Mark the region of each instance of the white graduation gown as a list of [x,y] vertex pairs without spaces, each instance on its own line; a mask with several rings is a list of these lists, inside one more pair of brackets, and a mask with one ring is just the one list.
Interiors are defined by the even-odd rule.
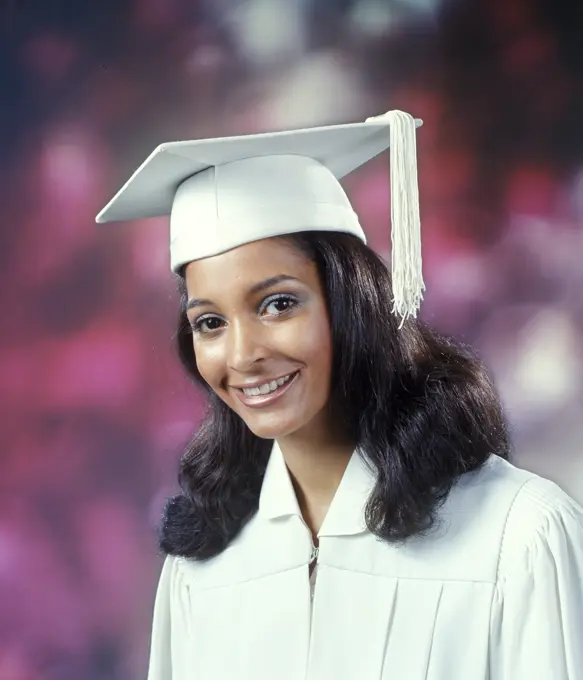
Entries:
[[440,513],[442,525],[436,533],[396,546],[378,540],[365,529],[363,509],[374,479],[358,454],[353,454],[319,534],[319,551],[314,596],[311,602],[308,566],[312,548],[310,533],[303,521],[281,451],[274,445],[262,488],[259,511],[227,550],[206,564],[169,556],[163,565],[155,606],[148,680],[583,680],[583,509],[554,484],[492,455],[482,470],[464,475],[452,490]]

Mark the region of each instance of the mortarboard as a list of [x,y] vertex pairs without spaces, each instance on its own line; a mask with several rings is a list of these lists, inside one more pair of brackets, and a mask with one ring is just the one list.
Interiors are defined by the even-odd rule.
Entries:
[[189,262],[225,252],[240,245],[265,238],[306,231],[338,231],[354,234],[366,243],[366,238],[355,212],[339,180],[390,147],[393,301],[393,312],[403,319],[416,315],[423,297],[423,289],[416,149],[416,127],[423,123],[400,111],[392,111],[365,122],[242,136],[165,143],[157,147],[97,216],[97,223],[170,215],[170,244],[171,268],[176,272]]

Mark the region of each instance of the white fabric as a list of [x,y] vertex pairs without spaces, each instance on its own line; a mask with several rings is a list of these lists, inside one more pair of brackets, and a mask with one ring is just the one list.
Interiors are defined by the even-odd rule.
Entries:
[[312,614],[308,568],[312,540],[301,516],[281,452],[275,444],[264,481],[259,512],[224,553],[205,564],[171,556],[165,560],[155,604],[149,680],[425,680],[583,680],[583,510],[553,483],[492,456],[480,471],[463,476],[439,513],[442,521],[439,531],[397,547],[378,540],[365,529],[362,510],[374,481],[359,455],[354,453],[319,534],[318,572]]
[[318,567],[317,562],[314,566],[310,575],[310,591],[312,601],[315,593],[315,589],[317,576],[317,569]]
[[391,220],[393,308],[392,312],[401,318],[403,326],[406,319],[416,316],[421,304],[425,287],[422,270],[421,228],[418,185],[417,178],[416,127],[415,122],[411,115],[402,111],[394,110],[380,116],[367,119],[367,123],[385,119],[390,125],[392,140],[390,147]]
[[[239,136],[171,142],[160,144],[138,168],[95,218],[98,223],[139,219],[170,214],[177,188],[187,179],[209,169],[252,158],[283,156],[296,156],[314,159],[326,167],[339,180],[389,148],[391,133],[391,116],[386,114],[370,119],[364,123],[354,123]],[[255,198],[261,198],[268,194],[262,190]],[[423,121],[415,119],[415,127],[421,126]],[[205,229],[204,225],[192,225],[196,229]]]
[[414,315],[421,301],[423,291],[416,153],[416,128],[423,123],[400,111],[391,111],[366,122],[232,137],[164,143],[153,151],[95,218],[98,223],[170,215],[171,229],[170,250],[172,270],[177,271],[186,263],[219,254],[244,244],[265,238],[306,231],[330,231],[351,233],[366,242],[365,235],[339,180],[391,146],[391,165],[393,264],[395,279],[394,302],[395,312],[402,317]]
[[391,151],[391,205],[393,253],[392,264],[394,278],[393,311],[403,320],[417,314],[423,295],[419,203],[417,179],[416,129],[422,122],[401,111],[391,111],[361,123],[213,139],[192,140],[162,144],[146,159],[96,217],[98,223],[158,216],[170,214],[171,231],[170,250],[171,267],[176,273],[187,263],[220,254],[244,244],[266,238],[309,231],[351,232],[366,243],[365,234],[339,180],[390,147]]
[[188,262],[215,255],[235,247],[264,238],[305,231],[340,231],[354,234],[366,243],[366,238],[358,219],[341,184],[326,166],[310,157],[295,155],[282,155],[247,158],[204,170],[183,182],[177,190],[171,211],[171,267],[175,271]]

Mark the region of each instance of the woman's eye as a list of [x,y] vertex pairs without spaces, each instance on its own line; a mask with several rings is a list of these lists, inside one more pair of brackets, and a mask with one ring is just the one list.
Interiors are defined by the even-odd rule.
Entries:
[[[260,314],[264,314],[275,317],[281,316],[290,311],[299,304],[298,300],[289,295],[278,295],[267,298],[261,305],[259,310]],[[190,324],[193,334],[202,335],[210,335],[221,329],[225,322],[220,317],[214,316],[202,316],[193,320]]]
[[202,317],[197,319],[191,323],[191,327],[194,333],[203,334],[210,333],[219,329],[222,322],[218,317]]
[[269,314],[275,316],[281,315],[290,310],[297,305],[297,300],[289,296],[280,296],[268,299],[262,308]]

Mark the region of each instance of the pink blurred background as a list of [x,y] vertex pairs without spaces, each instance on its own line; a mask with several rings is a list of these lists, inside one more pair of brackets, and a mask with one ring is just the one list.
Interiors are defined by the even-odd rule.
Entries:
[[[169,267],[166,220],[97,227],[93,216],[150,151],[161,141],[362,120],[392,108],[403,108],[426,121],[418,136],[427,296],[422,315],[437,328],[474,345],[493,370],[512,425],[517,463],[553,479],[583,501],[583,130],[583,18],[576,2],[532,0],[253,0],[111,0],[96,2],[4,0],[0,8],[0,194],[3,208],[0,235],[0,290],[3,316],[0,339],[0,680],[137,680],[145,677],[153,596],[160,563],[154,532],[164,498],[174,492],[178,455],[202,415],[202,401],[181,374],[171,348],[178,301]],[[388,255],[388,158],[382,156],[347,179],[346,185],[375,250]]]

